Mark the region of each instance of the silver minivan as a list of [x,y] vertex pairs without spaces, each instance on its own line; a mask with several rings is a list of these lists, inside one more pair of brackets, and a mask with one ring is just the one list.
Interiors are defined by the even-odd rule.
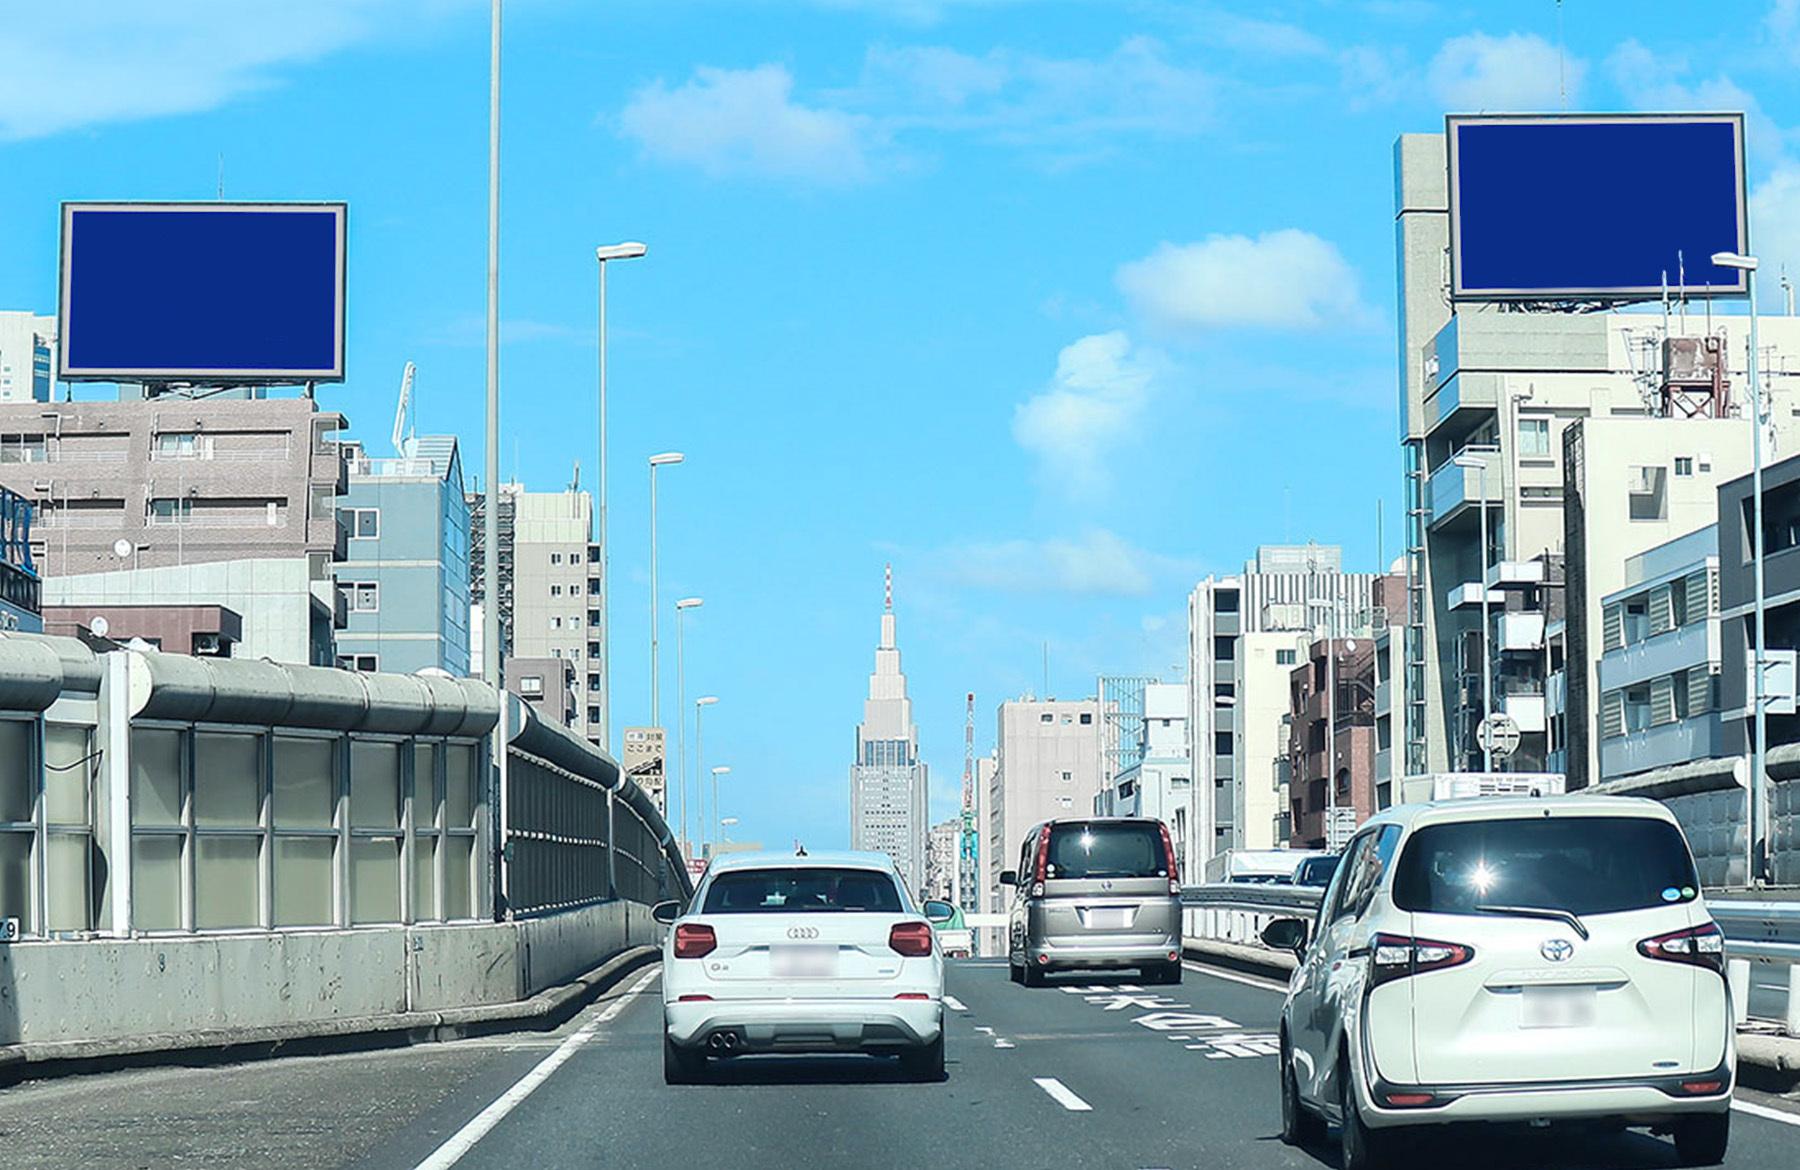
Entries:
[[1009,915],[1009,968],[1014,981],[1035,987],[1049,971],[1136,968],[1144,982],[1179,983],[1181,979],[1181,887],[1174,850],[1166,824],[1149,818],[1084,818],[1049,821],[1034,828],[1022,842],[1018,869],[1003,871],[1000,883],[1016,887]]

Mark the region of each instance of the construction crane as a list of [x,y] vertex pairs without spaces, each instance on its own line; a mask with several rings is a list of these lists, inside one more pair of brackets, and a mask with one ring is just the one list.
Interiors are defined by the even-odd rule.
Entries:
[[416,371],[415,363],[408,361],[404,368],[393,429],[392,440],[396,456],[405,459],[412,458],[416,449],[416,439],[413,432],[410,410]]

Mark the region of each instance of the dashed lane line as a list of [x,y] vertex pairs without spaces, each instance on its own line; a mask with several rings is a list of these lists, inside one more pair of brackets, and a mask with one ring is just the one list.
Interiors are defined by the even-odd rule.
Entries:
[[658,976],[660,968],[653,967],[594,1019],[570,1036],[505,1092],[442,1144],[418,1166],[415,1170],[446,1170],[455,1164],[517,1106],[527,1098],[564,1063],[593,1038],[599,1027],[610,1022]]
[[967,1007],[958,998],[945,994],[942,998],[945,1005],[958,1012],[968,1012]]
[[1733,1108],[1744,1113],[1791,1126],[1800,1127],[1800,1114],[1793,1113],[1742,1100],[1734,1099],[1732,1103]]
[[1071,1112],[1091,1112],[1093,1107],[1069,1089],[1059,1079],[1052,1077],[1035,1077],[1033,1082],[1055,1101]]

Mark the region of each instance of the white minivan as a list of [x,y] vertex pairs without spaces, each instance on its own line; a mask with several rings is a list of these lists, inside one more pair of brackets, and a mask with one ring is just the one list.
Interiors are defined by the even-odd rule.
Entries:
[[1313,923],[1279,918],[1264,931],[1264,942],[1300,955],[1282,1013],[1280,1083],[1284,1140],[1298,1143],[1329,1121],[1339,1126],[1344,1170],[1402,1164],[1405,1127],[1474,1121],[1645,1126],[1672,1135],[1684,1165],[1718,1164],[1728,1143],[1736,1048],[1720,932],[1707,911],[1686,839],[1667,808],[1652,801],[1599,797],[1475,799],[1395,808],[1372,818],[1349,843]]

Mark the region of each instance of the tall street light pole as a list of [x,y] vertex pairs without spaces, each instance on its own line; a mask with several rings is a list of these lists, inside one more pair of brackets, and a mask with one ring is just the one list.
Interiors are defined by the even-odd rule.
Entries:
[[610,567],[608,537],[608,442],[606,270],[608,261],[638,258],[647,254],[644,243],[630,241],[596,248],[598,275],[598,480],[597,490],[598,540],[600,546],[601,682],[599,739],[604,750],[611,751],[610,726]]
[[696,732],[695,770],[697,785],[701,774],[701,768],[703,764],[703,738],[702,715],[705,708],[718,702],[717,696],[707,695],[695,699],[694,717]]
[[[1453,457],[1452,462],[1458,467],[1478,470],[1479,497],[1479,551],[1480,569],[1478,585],[1481,591],[1481,643],[1482,717],[1480,726],[1484,727],[1492,712],[1491,697],[1489,592],[1486,576],[1488,565],[1488,527],[1487,520],[1488,500],[1486,480],[1487,460],[1481,456],[1464,453]],[[1483,759],[1483,773],[1492,773],[1491,736],[1478,732]]]
[[684,462],[684,455],[678,452],[666,452],[649,456],[650,502],[650,693],[651,723],[652,727],[660,727],[659,714],[659,675],[657,566],[657,471],[659,467],[678,464]]
[[1753,431],[1752,533],[1754,598],[1753,758],[1749,798],[1749,857],[1748,876],[1750,884],[1761,887],[1769,878],[1768,785],[1766,766],[1766,675],[1767,667],[1762,434],[1765,422],[1759,363],[1755,277],[1759,262],[1757,257],[1723,251],[1710,257],[1714,265],[1744,271],[1749,302],[1749,326],[1747,371]]
[[700,607],[704,600],[695,596],[676,601],[677,657],[677,679],[678,691],[677,702],[678,780],[681,797],[681,814],[682,839],[685,846],[687,839],[687,793],[685,777],[685,766],[686,760],[684,735],[686,723],[685,711],[683,633],[682,615],[688,610]]
[[[728,766],[716,766],[711,769],[712,784],[713,815],[716,821],[719,817],[719,777],[730,773],[732,769]],[[713,841],[715,849],[722,831],[722,826],[714,826]]]
[[502,0],[491,1],[488,257],[487,274],[485,487],[487,492],[483,555],[483,579],[485,584],[483,638],[483,679],[498,692],[502,687],[500,590],[498,581],[499,443],[499,380],[498,373],[499,317],[498,306],[500,113]]

